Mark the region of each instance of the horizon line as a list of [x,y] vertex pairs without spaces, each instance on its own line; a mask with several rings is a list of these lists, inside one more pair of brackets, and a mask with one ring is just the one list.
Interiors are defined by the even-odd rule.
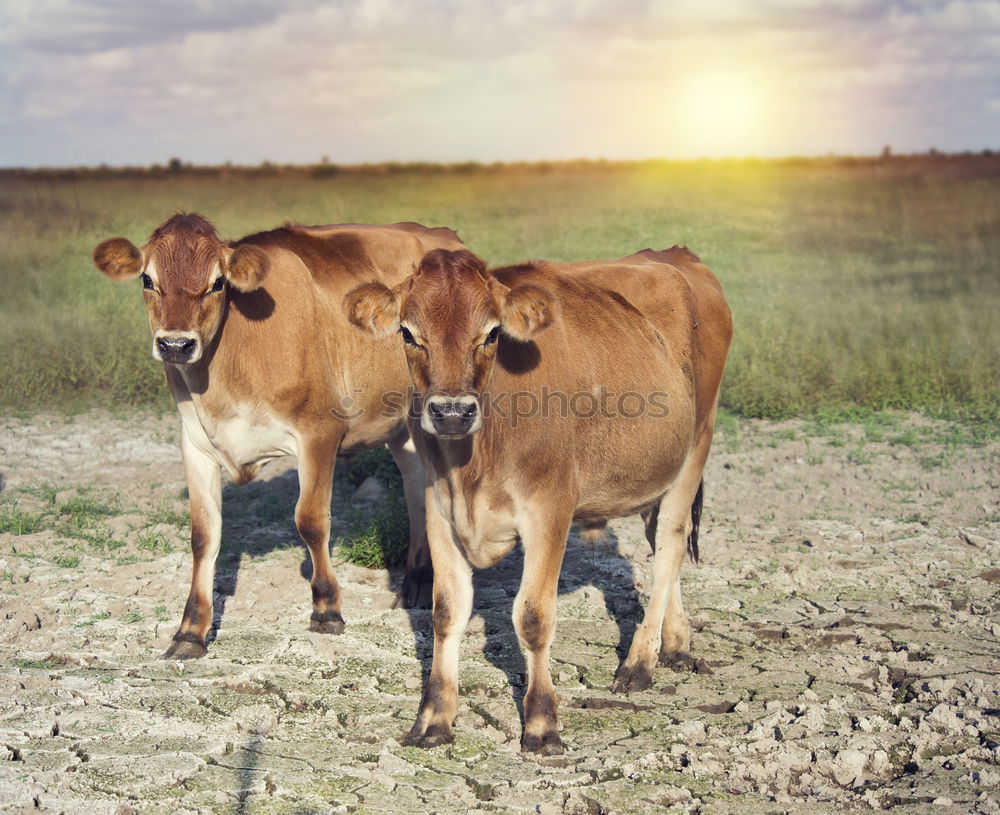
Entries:
[[988,157],[1000,155],[1000,149],[987,147],[945,151],[932,147],[920,152],[895,152],[888,146],[878,153],[854,153],[790,154],[782,156],[733,155],[677,158],[663,157],[628,158],[584,157],[549,159],[482,160],[476,159],[441,161],[415,159],[341,163],[329,160],[325,155],[315,162],[279,162],[265,159],[256,164],[237,163],[230,161],[219,163],[200,163],[185,161],[179,157],[170,157],[166,161],[147,164],[110,164],[106,163],[67,165],[0,165],[0,173],[84,171],[112,172],[161,171],[169,174],[190,171],[219,170],[255,171],[268,170],[322,170],[347,172],[386,169],[478,169],[583,165],[697,164],[702,163],[751,163],[772,164],[794,162],[860,160],[877,160]]

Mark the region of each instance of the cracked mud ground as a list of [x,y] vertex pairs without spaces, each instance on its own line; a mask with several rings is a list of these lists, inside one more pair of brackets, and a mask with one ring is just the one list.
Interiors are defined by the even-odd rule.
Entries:
[[[694,629],[692,662],[681,671],[658,668],[652,689],[624,698],[608,692],[623,642],[630,638],[650,583],[650,559],[637,517],[612,522],[610,540],[592,549],[572,536],[560,587],[552,662],[567,753],[547,760],[519,754],[519,701],[524,667],[508,617],[521,566],[517,555],[477,578],[475,613],[462,646],[461,701],[454,744],[424,751],[397,742],[414,717],[431,644],[430,614],[393,608],[392,575],[340,565],[347,630],[341,637],[310,633],[307,572],[291,519],[296,483],[287,461],[271,466],[264,481],[226,491],[226,533],[216,584],[218,632],[206,659],[183,664],[161,660],[186,596],[190,569],[175,419],[144,414],[126,419],[91,413],[75,417],[0,418],[0,469],[8,481],[0,508],[8,517],[46,518],[0,536],[0,811],[85,814],[172,813],[821,813],[886,809],[906,813],[1000,813],[1000,443],[975,443],[962,428],[903,415],[869,426],[729,421],[721,430],[707,470],[700,564],[686,564],[681,580]],[[334,501],[333,520],[364,510],[341,485]]]

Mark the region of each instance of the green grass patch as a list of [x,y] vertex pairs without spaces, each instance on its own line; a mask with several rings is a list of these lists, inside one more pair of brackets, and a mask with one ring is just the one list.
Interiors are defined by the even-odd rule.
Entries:
[[101,612],[90,616],[84,620],[74,623],[74,627],[89,627],[94,625],[101,620],[110,619],[113,615],[109,612]]
[[45,524],[43,515],[26,511],[20,508],[15,500],[8,498],[0,499],[0,532],[18,536],[34,533],[44,528]]
[[58,663],[31,659],[18,659],[13,661],[14,667],[21,669],[35,669],[50,670],[59,667]]
[[356,490],[368,477],[373,476],[389,491],[401,491],[403,487],[402,477],[389,451],[384,448],[378,448],[358,453],[345,460],[338,470],[338,474]]
[[687,244],[719,275],[733,310],[736,330],[721,401],[729,411],[744,416],[836,415],[852,419],[889,409],[912,410],[1000,432],[1000,321],[995,319],[1000,280],[1000,155],[896,158],[544,164],[440,168],[431,165],[322,170],[275,168],[269,173],[204,169],[170,174],[94,172],[6,173],[0,186],[0,348],[0,404],[15,410],[170,405],[161,367],[150,358],[150,337],[137,281],[114,285],[93,268],[89,254],[100,240],[122,234],[140,245],[175,210],[201,210],[228,239],[291,221],[302,223],[415,221],[453,226],[472,249],[493,265],[543,257],[556,261],[620,257],[643,248]]
[[335,541],[340,556],[346,561],[361,567],[377,569],[398,567],[405,563],[409,541],[409,525],[401,475],[390,453],[384,447],[355,454],[341,464],[338,470],[338,477],[343,479],[355,490],[369,477],[375,477],[387,490],[387,500],[379,507],[352,510],[347,517],[349,530]]
[[392,568],[403,565],[406,559],[409,542],[409,525],[405,500],[401,492],[390,492],[384,504],[376,509],[354,510],[348,515],[349,531],[335,541],[336,551],[343,560],[358,566],[375,569]]
[[79,565],[80,561],[79,555],[71,554],[56,555],[52,560],[54,564],[63,568],[75,568]]
[[145,532],[137,535],[135,539],[137,547],[144,551],[157,554],[166,554],[174,551],[173,545],[161,536],[151,532]]
[[165,524],[186,528],[190,526],[190,513],[188,510],[178,511],[163,507],[149,514],[148,521],[150,525]]

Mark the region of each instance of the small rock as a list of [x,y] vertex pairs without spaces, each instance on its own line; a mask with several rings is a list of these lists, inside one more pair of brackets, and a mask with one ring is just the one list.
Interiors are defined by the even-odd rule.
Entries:
[[239,707],[233,712],[232,717],[241,732],[263,735],[273,730],[278,725],[278,715],[276,709],[264,704]]
[[842,750],[835,755],[831,767],[831,771],[834,779],[839,786],[852,787],[860,786],[864,780],[864,774],[867,758],[864,752],[857,750]]
[[953,707],[947,704],[943,703],[933,708],[930,713],[926,715],[925,720],[930,723],[938,726],[952,732],[960,732],[964,729],[966,724]]
[[979,535],[970,532],[960,527],[957,531],[961,541],[966,544],[975,548],[983,549],[987,548],[991,545],[991,541]]
[[386,500],[388,493],[384,486],[373,476],[368,476],[357,489],[354,494],[354,500],[361,501],[372,503],[381,503]]
[[20,631],[29,632],[38,630],[42,628],[42,621],[39,615],[29,610],[21,609],[7,614],[6,619],[13,620],[16,628]]
[[1000,773],[989,770],[981,770],[970,773],[970,779],[974,784],[996,788],[1000,788]]

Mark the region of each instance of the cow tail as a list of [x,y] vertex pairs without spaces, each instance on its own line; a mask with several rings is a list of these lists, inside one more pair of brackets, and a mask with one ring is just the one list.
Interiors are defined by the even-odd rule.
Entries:
[[702,479],[699,484],[697,492],[691,507],[691,521],[692,525],[690,533],[687,540],[687,549],[690,557],[696,564],[699,560],[699,550],[698,545],[699,527],[703,501],[703,496],[704,480]]

